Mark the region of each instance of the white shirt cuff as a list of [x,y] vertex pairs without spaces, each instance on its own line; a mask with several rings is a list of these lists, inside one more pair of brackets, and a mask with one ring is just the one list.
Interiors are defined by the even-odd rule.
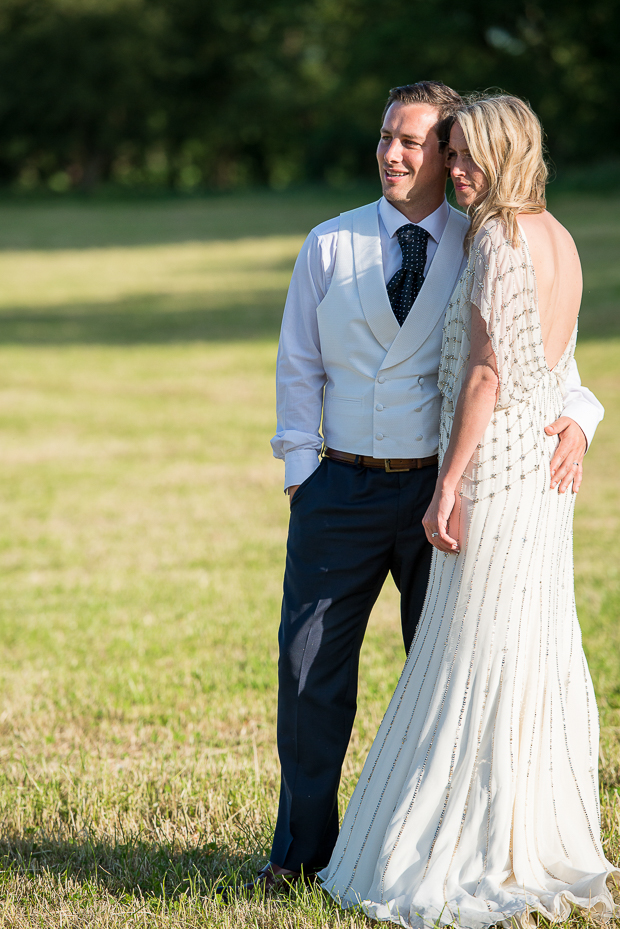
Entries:
[[286,491],[288,487],[301,484],[315,471],[319,464],[319,456],[316,450],[312,449],[297,449],[285,453],[285,475],[284,490]]

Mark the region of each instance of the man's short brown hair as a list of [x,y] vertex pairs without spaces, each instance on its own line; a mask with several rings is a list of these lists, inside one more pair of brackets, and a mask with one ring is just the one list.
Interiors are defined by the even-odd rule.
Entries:
[[420,103],[430,105],[438,109],[438,122],[435,128],[440,142],[447,143],[451,127],[454,121],[454,113],[457,108],[463,105],[463,100],[458,93],[440,81],[420,81],[416,83],[398,86],[391,89],[382,116],[383,120],[387,111],[392,104],[396,102],[407,105]]

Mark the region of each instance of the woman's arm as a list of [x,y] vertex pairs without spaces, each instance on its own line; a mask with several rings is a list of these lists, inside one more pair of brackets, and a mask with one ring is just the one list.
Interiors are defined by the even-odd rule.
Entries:
[[455,505],[456,491],[464,471],[490,421],[497,399],[499,383],[496,360],[484,321],[477,307],[472,305],[470,356],[468,368],[458,400],[449,444],[439,473],[434,496],[423,519],[423,525],[429,542],[441,551],[455,553],[459,552],[459,542],[448,535],[447,530],[448,519]]

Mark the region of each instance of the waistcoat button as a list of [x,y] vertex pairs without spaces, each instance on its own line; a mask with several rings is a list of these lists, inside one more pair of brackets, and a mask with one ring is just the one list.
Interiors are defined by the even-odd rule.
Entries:
[[386,378],[384,376],[380,376],[378,378],[377,377],[378,383],[382,384],[385,382]]
[[418,379],[418,384],[421,386],[425,385],[424,384],[424,377],[420,376]]
[[379,433],[378,432],[375,436],[375,439],[379,441],[380,441],[384,438],[383,434]]
[[416,441],[420,441],[424,438],[423,437],[422,435],[418,435],[414,438],[416,438]]
[[422,407],[415,408],[414,412],[418,413],[422,411]]
[[384,407],[383,405],[379,403],[378,405],[377,403],[375,408],[377,411],[381,411],[385,408]]

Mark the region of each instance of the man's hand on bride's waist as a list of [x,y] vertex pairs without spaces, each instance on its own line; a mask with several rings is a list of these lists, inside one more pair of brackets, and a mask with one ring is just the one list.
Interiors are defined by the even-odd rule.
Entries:
[[583,431],[576,421],[566,416],[562,416],[556,421],[545,427],[545,433],[549,436],[558,435],[559,442],[550,464],[551,478],[551,489],[557,488],[559,493],[564,493],[572,483],[573,493],[577,493],[581,484],[583,475],[582,463],[587,447],[586,437]]

